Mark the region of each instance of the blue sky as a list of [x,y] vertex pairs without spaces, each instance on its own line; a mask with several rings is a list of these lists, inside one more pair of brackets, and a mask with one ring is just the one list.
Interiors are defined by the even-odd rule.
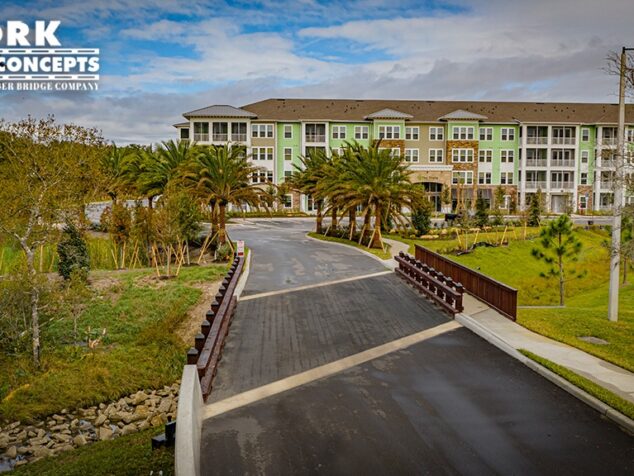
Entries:
[[0,18],[30,22],[37,19],[62,21],[57,35],[64,46],[101,48],[101,90],[90,93],[3,93],[0,116],[11,121],[30,113],[37,116],[54,113],[59,119],[99,127],[107,138],[119,142],[151,143],[173,137],[172,125],[185,111],[215,103],[241,105],[269,97],[340,97],[418,99],[470,99],[558,101],[615,101],[616,81],[603,71],[606,55],[632,39],[630,22],[634,15],[634,4],[628,0],[589,1],[585,0],[475,0],[435,1],[361,0],[345,2],[303,0],[291,1],[230,2],[183,0],[141,0],[26,1],[4,0],[0,4]]

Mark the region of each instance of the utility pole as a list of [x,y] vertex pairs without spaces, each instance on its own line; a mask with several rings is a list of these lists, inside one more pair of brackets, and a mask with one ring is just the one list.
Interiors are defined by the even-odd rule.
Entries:
[[616,161],[614,199],[614,213],[612,229],[612,234],[609,287],[608,317],[610,321],[618,321],[620,259],[622,208],[624,185],[625,141],[625,97],[626,81],[627,59],[627,51],[633,49],[623,47],[621,52],[620,63],[619,104],[617,142],[617,150],[615,156]]

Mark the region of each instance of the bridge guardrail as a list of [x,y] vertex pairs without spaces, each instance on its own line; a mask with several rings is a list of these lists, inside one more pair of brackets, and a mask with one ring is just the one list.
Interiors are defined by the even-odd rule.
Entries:
[[394,271],[419,291],[424,294],[452,316],[463,311],[463,300],[464,288],[461,283],[456,282],[451,278],[445,276],[432,267],[417,260],[413,257],[402,252],[395,258],[399,266]]
[[214,378],[219,364],[231,321],[235,313],[237,305],[237,299],[234,295],[239,278],[245,263],[245,257],[236,257],[231,266],[201,324],[201,332],[195,336],[194,346],[187,351],[187,364],[196,366],[203,398],[206,399],[211,391]]

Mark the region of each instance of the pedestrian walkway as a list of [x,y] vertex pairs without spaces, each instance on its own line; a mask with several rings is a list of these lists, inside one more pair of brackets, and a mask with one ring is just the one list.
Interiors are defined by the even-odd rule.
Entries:
[[465,308],[464,313],[472,317],[482,326],[499,339],[516,349],[524,349],[565,367],[607,389],[634,404],[634,374],[624,369],[585,352],[579,349],[546,337],[531,331],[520,325],[509,320],[493,309],[470,295],[465,295],[463,302]]

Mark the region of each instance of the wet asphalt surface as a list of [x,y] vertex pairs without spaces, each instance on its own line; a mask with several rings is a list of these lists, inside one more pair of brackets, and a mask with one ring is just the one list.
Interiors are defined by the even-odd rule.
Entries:
[[[634,474],[634,439],[598,413],[467,330],[459,328],[410,347],[204,421],[201,460],[202,474],[378,474],[589,474]],[[240,302],[210,399],[211,403],[448,321],[446,317],[392,275],[385,275]],[[381,263],[350,250],[302,239],[313,222],[278,220],[279,225],[267,220],[267,227],[236,227],[229,230],[233,239],[245,239],[254,253],[246,292],[251,294],[381,271]],[[338,265],[328,267],[329,255]]]

